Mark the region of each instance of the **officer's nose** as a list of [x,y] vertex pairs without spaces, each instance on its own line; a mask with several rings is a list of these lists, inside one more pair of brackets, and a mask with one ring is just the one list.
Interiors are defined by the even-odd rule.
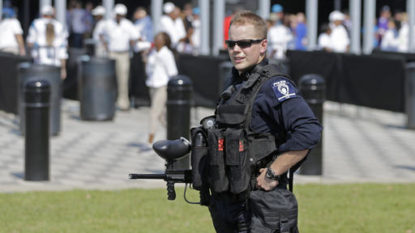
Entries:
[[232,49],[233,52],[239,52],[243,50],[239,47],[238,43],[237,45],[236,43]]

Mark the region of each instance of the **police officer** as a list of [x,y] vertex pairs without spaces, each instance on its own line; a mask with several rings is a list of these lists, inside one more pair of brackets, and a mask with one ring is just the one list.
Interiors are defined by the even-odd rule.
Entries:
[[[308,106],[291,80],[282,72],[280,67],[276,65],[270,65],[266,57],[267,45],[267,27],[265,21],[257,15],[248,11],[236,13],[231,22],[229,32],[229,38],[226,42],[230,58],[234,66],[229,80],[229,87],[222,97],[216,111],[217,131],[209,131],[208,143],[217,145],[219,152],[226,153],[224,172],[215,173],[221,166],[210,170],[209,177],[212,193],[211,202],[209,208],[216,231],[221,233],[238,232],[297,232],[297,209],[295,197],[287,189],[288,180],[287,171],[304,159],[308,153],[320,140],[322,127]],[[230,161],[230,154],[239,149],[239,153],[246,151],[257,154],[247,162],[255,161],[255,170],[240,170],[234,173],[232,165],[238,164]],[[227,137],[238,131],[238,122],[248,122],[247,131],[247,140],[236,141],[236,146],[232,149],[231,139]],[[245,172],[250,173],[248,189],[237,187],[239,175],[245,177]],[[248,111],[238,109],[238,101],[248,103]],[[221,175],[225,177],[226,182],[215,184],[215,182],[222,179]],[[238,119],[236,112],[244,114],[244,119]],[[221,132],[217,138],[212,132]],[[209,153],[215,151],[209,146]],[[252,105],[248,102],[251,97],[253,101]],[[216,162],[210,159],[210,165]],[[250,93],[241,98],[245,92]],[[266,154],[256,152],[263,150]]]

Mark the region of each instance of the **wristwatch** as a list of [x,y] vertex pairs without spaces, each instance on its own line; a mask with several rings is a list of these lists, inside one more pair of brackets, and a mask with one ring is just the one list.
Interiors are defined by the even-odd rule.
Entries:
[[267,168],[266,177],[269,179],[278,181],[280,179],[280,175],[276,175],[274,171],[272,170],[270,166],[268,167]]

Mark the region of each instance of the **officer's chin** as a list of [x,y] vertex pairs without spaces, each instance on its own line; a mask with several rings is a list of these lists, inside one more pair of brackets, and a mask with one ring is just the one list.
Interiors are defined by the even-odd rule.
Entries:
[[250,69],[252,66],[249,66],[245,64],[236,64],[234,65],[236,70],[238,70],[239,74],[240,74]]

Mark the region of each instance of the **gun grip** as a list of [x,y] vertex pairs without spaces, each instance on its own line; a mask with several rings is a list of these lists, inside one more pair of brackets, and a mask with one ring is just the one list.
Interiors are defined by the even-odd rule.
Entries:
[[174,186],[174,182],[172,181],[167,181],[167,188],[168,200],[175,200],[176,198],[176,194]]

